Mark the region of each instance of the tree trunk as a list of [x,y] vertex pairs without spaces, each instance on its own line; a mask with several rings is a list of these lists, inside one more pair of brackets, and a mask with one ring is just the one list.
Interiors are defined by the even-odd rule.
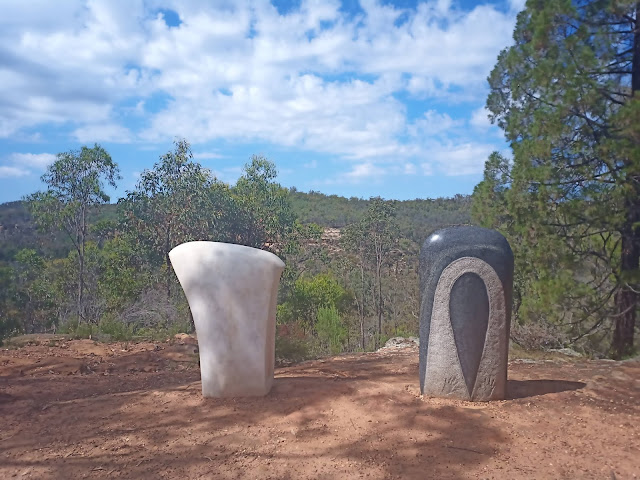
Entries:
[[83,312],[84,277],[85,244],[86,219],[84,206],[81,210],[81,215],[79,232],[79,238],[77,239],[79,259],[78,287],[77,308],[77,312],[78,326],[84,317]]
[[84,265],[84,254],[80,252],[79,257],[79,272],[77,302],[77,314],[78,324],[80,324],[82,320],[83,316],[82,311],[83,293],[84,287],[83,281]]
[[378,290],[377,294],[378,298],[377,306],[378,314],[378,325],[376,341],[376,349],[380,347],[381,334],[381,330],[383,311],[382,284],[381,286],[381,274],[382,260],[379,255],[377,263],[377,268],[376,272],[378,285]]
[[361,263],[360,267],[361,273],[361,285],[362,299],[362,303],[360,311],[360,323],[361,343],[362,349],[364,352],[366,347],[365,336],[364,322],[365,312],[365,291],[364,270],[363,259],[361,259]]
[[[623,286],[616,296],[617,312],[612,347],[614,357],[620,359],[633,353],[634,334],[638,305],[637,285],[633,285],[633,278],[637,277],[640,266],[640,228],[636,225],[640,224],[640,194],[633,201],[627,200],[627,220],[621,235],[621,274]],[[635,179],[640,181],[640,175]]]
[[170,299],[171,295],[170,283],[171,277],[171,264],[169,255],[170,241],[170,228],[167,228],[166,234],[165,245],[165,250],[166,272],[166,285],[167,299]]
[[[625,203],[626,217],[621,233],[621,275],[623,286],[616,296],[617,312],[612,347],[614,357],[620,359],[632,353],[638,301],[637,287],[634,282],[640,268],[640,172],[632,169],[627,174],[628,191]],[[632,71],[631,79],[633,95],[632,101],[639,102],[637,94],[640,90],[640,2],[636,2]]]

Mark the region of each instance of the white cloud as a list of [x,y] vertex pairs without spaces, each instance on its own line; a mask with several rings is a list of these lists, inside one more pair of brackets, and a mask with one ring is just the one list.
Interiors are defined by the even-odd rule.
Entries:
[[355,164],[349,171],[329,179],[324,183],[333,184],[357,184],[365,182],[380,182],[385,176],[414,175],[418,172],[416,165],[410,162],[402,163],[388,163],[378,164],[369,162]]
[[473,111],[469,122],[471,126],[479,130],[488,130],[492,125],[490,121],[488,116],[489,112],[485,107],[481,107]]
[[144,38],[139,21],[144,15],[142,2],[70,1],[60,4],[37,0],[37,4],[10,0],[8,9],[3,3],[3,17],[0,23],[0,56],[4,67],[0,72],[0,82],[3,86],[0,98],[2,109],[0,116],[0,137],[7,137],[24,128],[45,124],[71,124],[82,125],[87,122],[100,122],[111,118],[113,105],[132,94],[144,94],[145,76],[126,66],[137,62],[137,53]]
[[434,110],[427,110],[421,118],[418,119],[408,126],[409,133],[413,136],[423,136],[434,137],[449,134],[463,125],[465,123],[460,120],[453,120],[448,114],[444,113],[441,114]]
[[202,160],[217,159],[224,158],[224,155],[214,152],[195,152],[197,153],[193,153],[193,158],[196,159]]
[[423,176],[430,176],[434,174],[434,170],[432,165],[428,163],[425,162],[420,165],[422,172]]
[[475,174],[482,173],[486,161],[491,152],[495,150],[495,146],[489,144],[469,143],[463,144],[452,144],[434,145],[429,156],[429,161],[422,164],[423,170],[430,171],[436,170],[448,176],[453,176]]
[[23,168],[10,166],[0,166],[0,178],[5,178],[22,177],[30,174],[31,172],[28,170]]
[[38,154],[28,153],[14,153],[9,156],[10,161],[17,166],[30,167],[43,170],[56,160],[56,155],[49,153],[42,153]]
[[125,127],[112,123],[105,124],[90,124],[79,128],[74,131],[73,134],[77,141],[83,143],[103,142],[124,143],[130,143],[132,138],[131,132]]
[[509,0],[509,5],[512,12],[519,12],[524,9],[526,4],[526,0]]
[[346,173],[343,178],[350,181],[358,182],[371,179],[372,178],[377,178],[381,177],[387,173],[385,169],[379,166],[377,166],[371,163],[364,163],[362,164],[356,164],[352,169],[352,170]]
[[232,87],[230,96],[205,92],[193,103],[188,99],[172,102],[168,109],[154,116],[151,127],[141,134],[148,141],[163,141],[166,132],[185,137],[196,143],[217,139],[234,139],[238,141],[258,140],[299,147],[309,150],[343,155],[355,159],[374,156],[397,154],[402,155],[406,148],[394,137],[404,130],[403,106],[391,96],[393,92],[393,79],[383,77],[371,83],[358,80],[346,82],[328,82],[315,75],[305,74],[287,79],[279,92],[267,85],[251,86],[239,85]]
[[[398,8],[373,0],[360,1],[364,13],[351,16],[344,12],[339,1],[303,0],[284,16],[267,0],[228,2],[161,0],[72,0],[61,5],[39,0],[36,9],[31,2],[8,0],[0,20],[0,84],[0,138],[8,138],[35,126],[52,125],[68,127],[78,142],[165,142],[180,135],[195,144],[223,139],[238,143],[258,141],[333,155],[356,163],[345,179],[374,178],[384,172],[417,172],[416,165],[432,157],[432,144],[457,146],[440,147],[441,160],[449,153],[447,161],[434,159],[437,169],[451,175],[477,169],[474,155],[481,150],[460,128],[460,121],[432,107],[415,121],[409,120],[406,103],[397,95],[454,102],[476,101],[485,95],[487,75],[501,49],[510,42],[519,1],[511,0],[509,12],[492,5],[480,5],[466,12],[449,0],[419,2],[415,8]],[[157,8],[175,9],[183,23],[177,28],[168,26]],[[482,122],[476,110],[468,122],[479,129]],[[195,158],[219,158],[217,153],[199,152]]]
[[37,154],[31,153],[20,153],[16,152],[8,155],[7,159],[10,165],[0,165],[0,178],[17,178],[27,176],[33,173],[33,170],[41,171],[56,160],[56,155],[49,153],[41,153]]
[[409,175],[414,175],[417,173],[417,169],[415,165],[412,163],[405,163],[403,166],[403,173]]

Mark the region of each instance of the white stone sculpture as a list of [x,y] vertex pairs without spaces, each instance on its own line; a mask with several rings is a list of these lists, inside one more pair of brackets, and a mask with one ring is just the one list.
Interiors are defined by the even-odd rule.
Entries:
[[174,248],[169,254],[175,272],[184,290],[193,316],[198,339],[203,397],[255,396],[266,395],[272,386],[275,360],[275,322],[277,295],[279,280],[285,266],[281,259],[269,252],[245,246],[215,242],[196,241],[182,244]]

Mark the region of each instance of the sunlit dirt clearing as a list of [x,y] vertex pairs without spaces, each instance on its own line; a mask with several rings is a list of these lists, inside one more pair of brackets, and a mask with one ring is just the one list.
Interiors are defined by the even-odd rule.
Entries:
[[640,362],[586,361],[558,357],[548,360],[513,360],[509,366],[509,400],[487,403],[475,403],[419,397],[418,358],[416,349],[386,349],[376,353],[340,356],[277,369],[273,391],[265,398],[235,399],[205,399],[201,397],[197,356],[191,343],[100,344],[90,340],[64,341],[0,350],[0,478],[68,479],[73,478],[271,479],[428,478],[572,478],[623,479],[640,477]]

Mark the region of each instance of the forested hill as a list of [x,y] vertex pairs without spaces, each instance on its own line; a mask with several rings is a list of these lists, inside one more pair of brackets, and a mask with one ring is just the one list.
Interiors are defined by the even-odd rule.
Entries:
[[[428,235],[435,229],[446,225],[467,224],[471,221],[471,196],[456,195],[452,198],[420,199],[401,201],[389,201],[395,204],[397,215],[396,219],[400,229],[400,236],[421,244]],[[312,191],[308,193],[298,192],[294,190],[290,191],[292,208],[302,223],[315,223],[321,226],[339,228],[359,221],[368,208],[369,201],[355,197],[347,198],[335,195],[327,195]]]
[[[444,225],[470,223],[470,196],[457,195],[453,198],[421,199],[405,201],[393,201],[396,207],[401,237],[410,239],[419,244],[435,229]],[[32,219],[23,202],[17,201],[0,204],[0,261],[11,261],[17,252],[24,248],[31,248],[53,257],[63,257],[70,250],[70,244],[62,232],[42,234],[38,234]],[[323,227],[341,228],[358,221],[367,209],[369,200],[352,197],[348,198],[335,195],[327,195],[317,192],[304,193],[291,188],[290,199],[293,210],[302,223],[315,223]],[[102,205],[94,215],[99,218],[113,218],[116,212],[116,205]]]
[[[71,247],[71,243],[62,230],[49,232],[43,234],[38,231],[30,213],[27,209],[25,204],[22,200],[0,204],[0,262],[12,260],[17,252],[26,248],[33,249],[48,257],[59,258],[67,255]],[[116,218],[117,208],[115,204],[99,205],[96,210],[90,213],[90,219],[93,224],[98,220],[112,219]]]

